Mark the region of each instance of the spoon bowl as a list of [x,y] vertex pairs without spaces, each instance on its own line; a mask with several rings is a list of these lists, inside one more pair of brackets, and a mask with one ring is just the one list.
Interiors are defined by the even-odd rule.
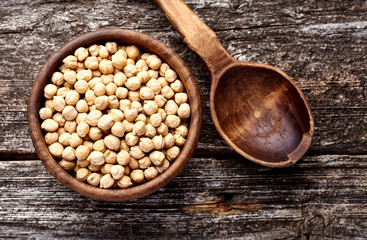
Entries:
[[264,64],[239,61],[230,56],[220,43],[215,34],[187,5],[183,0],[154,0],[191,49],[201,58],[211,75],[210,108],[213,121],[216,128],[223,138],[233,149],[246,158],[259,164],[271,167],[284,167],[295,163],[304,155],[310,146],[314,128],[314,122],[310,108],[304,95],[294,82],[287,74],[275,67]]

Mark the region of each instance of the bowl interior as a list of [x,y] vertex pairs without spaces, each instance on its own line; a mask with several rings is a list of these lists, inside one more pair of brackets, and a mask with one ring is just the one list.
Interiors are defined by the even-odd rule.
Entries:
[[[62,183],[71,189],[84,195],[91,198],[108,201],[123,201],[143,197],[156,191],[165,185],[181,172],[191,157],[194,151],[198,141],[201,125],[201,109],[200,96],[195,82],[189,70],[180,57],[171,49],[159,41],[145,34],[130,30],[118,29],[104,29],[84,34],[67,43],[53,54],[44,65],[35,80],[33,84],[28,103],[28,123],[31,137],[37,153],[42,162],[51,173],[55,177]],[[191,113],[189,133],[185,144],[177,158],[167,170],[154,179],[141,185],[136,186],[128,189],[101,189],[87,184],[78,180],[62,169],[49,152],[40,127],[39,109],[44,102],[43,91],[46,84],[49,83],[53,72],[57,71],[62,62],[65,57],[73,53],[79,47],[87,47],[98,42],[102,44],[109,41],[114,41],[122,45],[132,44],[147,52],[153,53],[159,56],[162,60],[170,65],[177,73],[184,86],[189,98]]]

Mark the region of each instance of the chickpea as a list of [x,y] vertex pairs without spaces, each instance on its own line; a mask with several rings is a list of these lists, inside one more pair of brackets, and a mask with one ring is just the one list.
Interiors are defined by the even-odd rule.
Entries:
[[140,95],[139,91],[129,91],[128,95],[128,99],[131,101],[140,101]]
[[44,94],[45,98],[50,99],[54,96],[56,95],[58,88],[56,85],[52,84],[47,84],[44,89]]
[[170,133],[168,134],[164,137],[164,142],[165,148],[169,148],[174,146],[175,142],[175,140],[174,136]]
[[83,143],[83,147],[84,146],[88,147],[89,151],[92,151],[93,149],[93,142],[89,141],[84,141]]
[[175,134],[174,136],[175,140],[175,144],[178,146],[182,146],[184,145],[186,141],[185,138],[184,138],[180,135],[179,134]]
[[115,74],[114,77],[114,82],[116,85],[116,86],[120,87],[124,86],[124,85],[127,80],[127,78],[125,74],[121,72],[119,72]]
[[155,94],[153,90],[154,89],[152,89],[148,87],[142,87],[140,90],[140,98],[143,100],[150,100],[154,98]]
[[126,83],[125,84],[126,87],[130,90],[134,91],[140,88],[141,84],[142,83],[140,78],[138,77],[132,77],[128,78]]
[[76,177],[78,180],[83,182],[87,180],[87,179],[91,173],[88,169],[84,168],[80,168],[76,173]]
[[144,136],[151,138],[155,136],[157,131],[155,130],[157,129],[150,124],[147,124],[146,127],[146,131]]
[[143,53],[140,57],[141,59],[146,60],[147,60],[150,55],[153,55],[150,53]]
[[114,95],[116,93],[117,87],[112,81],[110,84],[109,82],[106,86],[106,92],[108,96]]
[[57,113],[52,116],[52,120],[56,121],[60,127],[64,127],[64,125],[66,121],[62,114],[61,113]]
[[58,142],[64,146],[64,147],[69,146],[69,141],[71,134],[67,132],[63,133],[58,137]]
[[179,106],[181,107],[179,107],[177,112],[179,117],[184,118],[189,118],[190,116],[190,108],[189,104],[185,103],[184,103]]
[[97,165],[89,164],[88,167],[89,170],[93,172],[99,172],[101,168],[102,165]]
[[136,145],[137,146],[133,146],[130,148],[130,152],[129,152],[131,157],[133,157],[133,158],[138,160],[145,156],[144,152],[140,149],[140,147]]
[[111,167],[111,173],[112,177],[116,180],[118,180],[123,177],[125,172],[125,168],[123,166],[117,165],[115,165]]
[[113,83],[114,79],[114,75],[112,74],[105,74],[100,77],[100,78],[102,82],[104,85],[108,85],[109,83]]
[[58,138],[59,136],[57,132],[49,132],[45,135],[44,139],[47,145],[50,145],[58,141]]
[[179,126],[175,129],[175,133],[180,135],[184,138],[186,138],[188,134],[188,129],[185,125],[181,125]]
[[59,164],[64,170],[69,171],[73,170],[75,168],[76,164],[76,163],[72,161],[68,161],[64,159],[62,159],[59,163]]
[[132,101],[134,102],[131,102],[131,108],[134,109],[138,110],[138,113],[143,111],[143,108],[140,102],[136,101]]
[[158,175],[158,170],[154,167],[150,167],[148,168],[144,171],[144,173],[145,179],[148,180],[148,181],[153,179],[157,177]]
[[115,93],[116,97],[118,97],[120,99],[125,99],[128,95],[128,90],[126,88],[122,87],[118,87],[118,89],[117,87]]
[[75,150],[75,149],[69,146],[65,148],[62,154],[62,158],[67,161],[72,161],[76,159]]
[[80,167],[80,168],[84,168],[89,167],[90,164],[88,160],[77,160],[76,163],[76,165]]
[[167,69],[165,73],[165,77],[166,81],[170,83],[174,82],[177,78],[177,75],[175,71],[171,69]]
[[130,78],[136,75],[137,73],[137,69],[135,65],[131,64],[127,64],[123,69],[123,71],[127,78]]
[[86,122],[87,123],[91,126],[97,126],[99,121],[103,114],[102,113],[100,110],[94,110],[90,112],[89,113],[87,117]]
[[162,63],[161,59],[157,57],[158,56],[152,57],[155,55],[150,55],[152,56],[149,56],[147,60],[146,60],[149,67],[154,70],[158,70],[161,67]]
[[135,120],[135,122],[141,121],[142,122],[145,124],[147,123],[147,117],[143,114],[139,114]]
[[125,141],[128,146],[133,146],[137,144],[139,140],[139,137],[134,135],[133,133],[127,133],[125,136]]
[[124,166],[125,170],[125,174],[124,172],[125,175],[130,175],[131,170],[129,166],[127,165],[128,166]]
[[130,161],[130,154],[125,150],[121,150],[117,155],[117,160],[118,164],[123,166],[127,165]]
[[137,170],[133,170],[130,175],[132,181],[136,183],[141,183],[145,180],[144,178],[144,174],[143,170],[139,169],[135,169]]
[[150,100],[146,101],[145,100],[143,108],[145,113],[148,115],[151,115],[157,112],[158,111],[158,107],[156,103],[154,101]]
[[179,80],[175,80],[172,84],[171,82],[170,88],[171,86],[171,89],[177,93],[183,92],[184,88],[183,83]]
[[140,138],[139,145],[140,149],[144,152],[147,153],[154,149],[154,145],[152,139],[148,138]]
[[56,95],[59,96],[63,97],[64,99],[66,97],[66,93],[70,90],[68,88],[64,87],[60,87],[57,91]]
[[166,63],[162,63],[161,67],[160,65],[159,75],[163,77],[165,76],[165,72],[169,69],[170,69],[170,66]]
[[115,122],[113,126],[111,128],[111,133],[117,137],[123,137],[125,132],[125,129],[122,123],[120,122]]
[[55,110],[53,106],[53,100],[49,99],[45,101],[45,106],[46,108],[50,108],[52,111],[53,113]]
[[75,83],[77,79],[77,74],[74,70],[68,69],[67,69],[64,74],[64,79],[67,83],[71,84],[75,84]]
[[88,81],[82,80],[78,80],[74,85],[74,87],[77,92],[81,94],[85,94],[89,87],[88,83],[86,82]]
[[85,94],[85,99],[87,102],[87,103],[89,106],[94,105],[95,100],[96,98],[96,96],[93,90],[88,90]]
[[109,55],[108,49],[104,46],[102,45],[99,46],[99,51],[98,53],[100,57],[104,59],[108,57]]
[[77,64],[78,60],[77,57],[73,56],[74,55],[71,55],[67,56],[67,57],[63,59],[63,62],[67,68],[73,69],[77,68]]
[[167,102],[167,98],[166,100],[162,95],[155,95],[154,100],[159,108],[162,108],[165,104]]
[[128,99],[122,99],[121,101],[120,99],[120,104],[119,109],[122,111],[126,111],[124,110],[130,108],[131,104],[131,101]]
[[62,127],[60,127],[57,131],[58,136],[59,136],[67,131]]
[[165,158],[165,154],[163,152],[159,151],[153,151],[153,152],[149,154],[149,157],[152,163],[157,166],[161,165],[163,161]]
[[139,160],[138,159],[139,167],[142,169],[147,169],[152,164],[149,157],[146,156],[144,157]]
[[76,148],[75,153],[75,155],[77,159],[77,160],[82,161],[86,160],[87,159],[89,155],[91,150],[86,146],[82,145],[80,145]]
[[117,151],[118,150],[120,146],[120,142],[119,138],[118,138],[115,136],[111,134],[110,134],[104,138],[104,142],[106,146],[108,149]]
[[113,54],[117,52],[118,51],[118,47],[116,42],[107,42],[105,45],[106,49],[108,50],[109,54]]
[[66,121],[64,127],[67,132],[72,133],[76,132],[77,126],[76,121]]
[[124,51],[123,50],[119,50],[113,55],[112,56],[112,63],[114,67],[121,70],[127,63],[127,59]]
[[177,112],[179,107],[178,106],[175,102],[176,101],[170,100],[169,99],[165,105],[164,110],[165,110],[167,114],[171,115],[175,115]]
[[169,161],[173,160],[177,158],[180,152],[180,149],[176,146],[174,146],[166,150],[166,156]]
[[117,181],[117,185],[121,188],[125,189],[130,187],[134,185],[133,184],[129,176],[124,176]]
[[91,173],[87,178],[87,182],[91,185],[96,187],[97,186],[100,184],[101,176],[99,173]]
[[118,109],[111,109],[106,112],[110,115],[111,115],[116,122],[120,122],[124,119],[124,115],[122,111]]
[[108,149],[108,150],[105,151],[104,154],[105,159],[106,163],[113,164],[115,164],[117,160],[117,153]]
[[[63,97],[59,96],[55,96],[53,99],[53,106],[56,111],[61,112],[63,111],[66,105],[65,99]],[[49,108],[46,108],[51,110],[51,114],[52,112],[53,111]]]
[[186,93],[176,93],[174,97],[175,98],[175,102],[179,105],[180,105],[187,102],[188,98]]
[[54,84],[59,86],[63,84],[64,82],[64,75],[60,72],[54,72],[51,78],[51,82]]
[[161,165],[157,166],[155,166],[159,173],[161,173],[165,171],[170,166],[170,162],[166,159],[164,159]]
[[74,106],[80,99],[80,95],[77,91],[73,90],[71,90],[66,93],[65,100],[66,104]]
[[131,157],[128,165],[130,169],[133,169],[134,170],[139,168],[139,163],[135,158]]
[[98,56],[99,54],[99,48],[97,44],[95,44],[91,45],[88,49],[88,50],[91,56]]
[[176,128],[177,127],[181,124],[181,120],[178,116],[174,115],[168,115],[166,118],[165,123],[168,127],[172,128]]
[[88,157],[88,160],[91,164],[99,166],[103,165],[105,163],[105,159],[103,153],[98,151],[94,151],[90,153]]
[[133,45],[128,46],[126,48],[126,52],[128,57],[135,60],[139,55],[140,53],[139,49],[135,46]]
[[144,135],[146,131],[146,127],[144,122],[140,121],[139,121],[135,123],[133,127],[133,132],[131,132],[135,135],[140,136]]
[[91,127],[89,131],[89,134],[88,135],[91,140],[95,141],[101,139],[103,135],[101,129],[100,129],[97,127]]
[[174,91],[168,86],[166,86],[162,88],[161,93],[166,99],[169,99],[173,97],[174,95]]
[[109,74],[114,72],[114,67],[111,61],[106,59],[103,59],[99,64],[99,70],[104,74]]
[[70,136],[69,141],[69,145],[74,148],[77,148],[78,146],[83,144],[83,139],[78,136],[77,133],[72,133]]
[[165,142],[162,135],[156,135],[158,136],[154,136],[152,140],[154,148],[154,149],[159,150],[163,149],[165,146]]
[[59,125],[55,120],[51,119],[47,119],[43,121],[41,125],[41,129],[43,129],[48,132],[52,132],[56,131],[59,127]]
[[77,117],[78,113],[74,107],[69,105],[67,106],[66,106],[62,112],[63,117],[67,120],[73,120]]
[[134,124],[133,123],[126,120],[126,119],[124,120],[123,120],[122,124],[125,129],[125,134],[126,132],[129,133],[133,131],[133,129]]
[[101,96],[100,96],[95,99],[95,105],[97,110],[102,110],[106,109],[109,103],[109,100],[107,96],[105,95]]
[[105,95],[106,91],[106,87],[103,83],[99,82],[97,83],[96,83],[93,90],[94,90],[94,94],[97,96],[101,96]]
[[129,147],[126,143],[125,140],[122,139],[120,142],[120,146],[119,151],[126,150],[124,151],[129,151]]
[[143,71],[145,70],[138,72],[136,76],[140,78],[141,79],[143,84],[147,83],[148,82],[150,78],[149,77],[148,71]]
[[165,78],[164,77],[160,77],[157,79],[160,84],[161,88],[166,87],[164,86],[169,86],[169,85]]
[[149,70],[148,69],[148,74],[150,79],[155,78],[153,79],[158,79],[158,74],[159,76],[158,71],[152,70],[153,69]]
[[[92,73],[93,77],[101,77],[102,74],[99,70],[99,69],[95,70],[92,70]],[[98,60],[97,61],[98,63]]]
[[106,163],[107,164],[102,165],[100,170],[102,174],[109,174],[111,173],[111,169],[113,165],[114,164],[110,164]]
[[88,124],[84,122],[80,122],[82,123],[78,124],[76,131],[78,135],[82,138],[86,137],[88,135],[89,131],[89,129],[90,129]]
[[137,69],[138,72],[143,71],[148,71],[149,68],[145,60],[141,59],[137,61],[135,65],[136,65]]
[[124,113],[125,119],[128,121],[133,122],[135,120],[138,115],[138,111],[137,109],[129,108],[125,108]]
[[97,58],[98,57],[92,56],[91,57],[87,57],[84,63],[85,67],[88,69],[93,70],[97,70],[99,68],[99,64]]
[[52,144],[48,146],[48,148],[52,156],[56,157],[57,158],[61,158],[62,156],[62,154],[64,150],[64,148],[60,143],[56,142]]
[[167,125],[166,126],[163,122],[157,129],[156,127],[157,132],[163,136],[166,136],[169,132]]

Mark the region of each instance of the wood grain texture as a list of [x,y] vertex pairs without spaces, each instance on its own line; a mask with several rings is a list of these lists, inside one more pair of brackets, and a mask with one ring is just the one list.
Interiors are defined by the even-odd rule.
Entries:
[[7,238],[33,237],[39,239],[81,239],[148,238],[173,239],[203,238],[218,239],[241,238],[260,239],[363,239],[367,234],[367,156],[363,155],[352,156],[342,155],[323,155],[315,157],[307,157],[301,162],[287,169],[269,169],[240,159],[210,158],[193,158],[181,174],[165,187],[157,192],[147,197],[122,203],[108,203],[86,198],[68,189],[55,180],[39,160],[29,161],[0,161],[0,202],[0,236]]
[[[314,1],[310,0],[301,2],[295,0],[279,1],[205,1],[193,0],[187,2],[195,11],[216,33],[221,42],[231,55],[240,60],[260,62],[277,66],[289,74],[305,94],[309,102],[315,118],[315,133],[311,147],[311,153],[366,153],[367,145],[366,105],[367,45],[367,3],[361,0],[345,1]],[[9,158],[27,157],[35,158],[34,150],[27,130],[26,115],[26,103],[32,83],[41,67],[52,53],[69,40],[83,33],[105,27],[118,27],[137,30],[149,34],[165,43],[181,56],[197,80],[203,103],[203,126],[201,138],[196,153],[200,155],[209,153],[216,154],[226,154],[233,153],[216,131],[210,117],[209,108],[209,76],[198,59],[186,46],[153,1],[147,0],[114,2],[105,0],[90,1],[37,1],[16,3],[12,0],[0,1],[0,51],[2,55],[0,67],[0,97],[0,131],[0,155]]]

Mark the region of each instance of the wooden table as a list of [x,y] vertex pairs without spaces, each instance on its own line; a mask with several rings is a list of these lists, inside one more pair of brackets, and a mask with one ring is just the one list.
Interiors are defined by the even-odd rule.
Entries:
[[[224,46],[235,58],[246,61],[256,61],[277,66],[289,74],[300,87],[308,99],[315,118],[315,133],[311,147],[302,161],[287,169],[272,169],[257,165],[241,157],[228,147],[216,131],[211,120],[209,110],[209,76],[198,59],[187,47],[157,6],[151,0],[89,1],[24,1],[6,0],[0,2],[0,191],[0,238],[70,239],[157,238],[169,239],[184,238],[201,239],[205,238],[290,239],[364,239],[367,235],[367,102],[367,2],[362,0],[321,0],[317,1],[275,0],[191,0],[187,2],[202,19],[213,29]],[[203,124],[201,137],[194,156],[181,174],[164,188],[145,198],[119,203],[101,202],[84,197],[68,189],[56,181],[37,158],[28,132],[26,119],[27,101],[34,78],[50,55],[69,40],[85,32],[110,27],[131,29],[146,33],[164,42],[182,57],[197,80],[203,103]]]

